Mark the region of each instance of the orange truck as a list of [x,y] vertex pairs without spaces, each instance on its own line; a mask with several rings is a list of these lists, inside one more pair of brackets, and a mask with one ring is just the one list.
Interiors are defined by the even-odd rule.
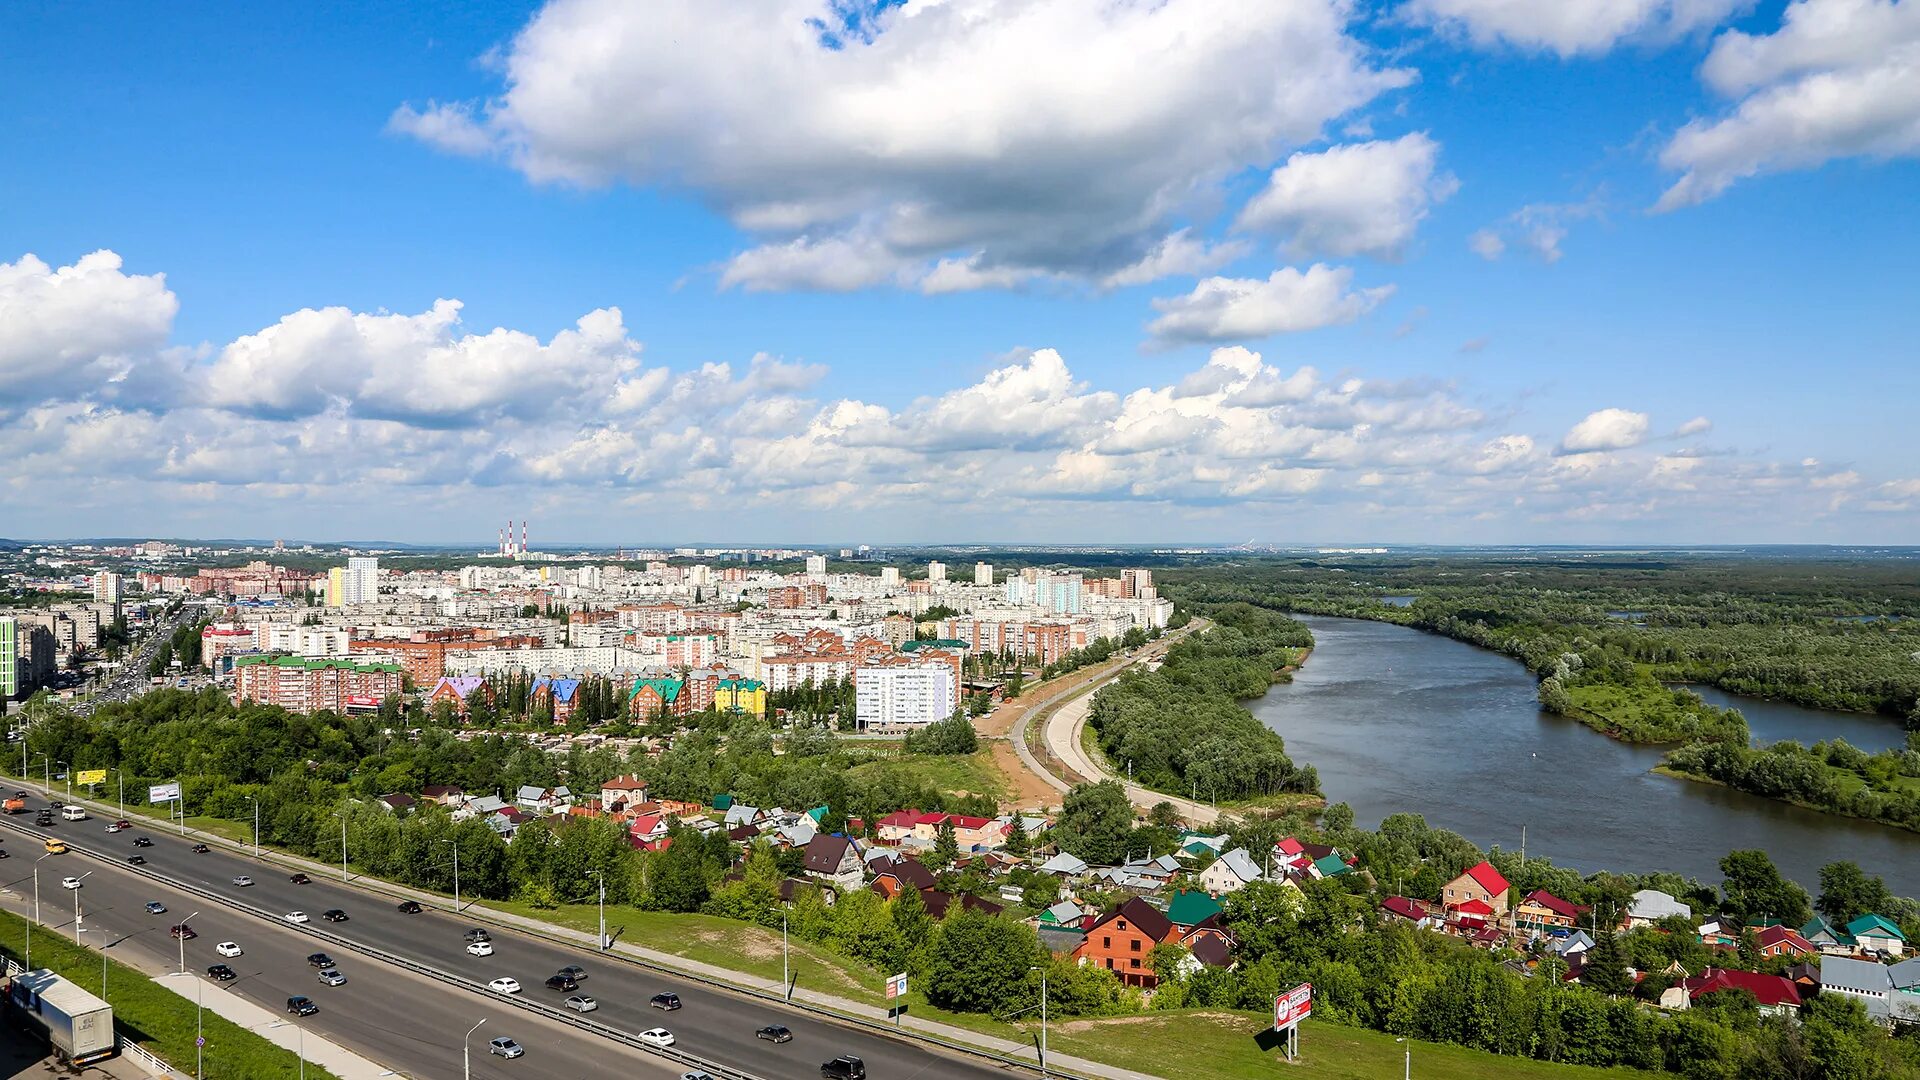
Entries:
[[4,804],[0,804],[0,808],[7,814],[18,814],[26,812],[26,803],[23,797],[14,796],[6,799]]

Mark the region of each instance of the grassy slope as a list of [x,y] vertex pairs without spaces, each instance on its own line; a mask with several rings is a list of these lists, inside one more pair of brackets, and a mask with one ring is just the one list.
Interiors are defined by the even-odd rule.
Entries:
[[945,793],[970,793],[1002,798],[1006,793],[1006,783],[993,761],[990,750],[983,749],[971,755],[908,755],[862,764],[849,771],[852,778],[870,778],[876,775],[903,775]]
[[[195,1056],[195,1004],[157,984],[141,972],[109,959],[106,994],[122,1033],[177,1066],[192,1067]],[[206,1075],[291,1080],[300,1074],[297,1055],[274,1045],[262,1037],[208,1011],[203,1014]],[[42,930],[35,932],[33,958],[36,967],[49,967],[92,993],[100,993],[100,954]],[[22,918],[0,911],[0,949],[17,962],[24,954],[26,923]],[[326,1080],[334,1075],[309,1062],[305,1075],[312,1080]]]

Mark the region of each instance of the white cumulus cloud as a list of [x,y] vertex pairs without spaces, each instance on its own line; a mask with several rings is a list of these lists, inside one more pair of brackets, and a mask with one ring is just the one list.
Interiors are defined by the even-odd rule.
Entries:
[[1183,211],[1214,199],[1222,179],[1319,138],[1329,123],[1414,78],[1411,72],[1382,65],[1347,30],[1354,11],[1348,0],[953,0],[858,10],[840,0],[779,0],[750,4],[673,0],[550,0],[500,53],[505,86],[492,100],[400,106],[390,127],[453,152],[499,154],[531,179],[589,185],[626,182],[687,192],[722,212],[763,246],[727,266],[724,282],[745,287],[841,289],[922,277],[939,259],[969,260],[967,285],[1018,283],[1022,272],[1069,275],[1092,283],[1142,264],[1176,227]]
[[1650,420],[1647,414],[1618,408],[1608,408],[1591,413],[1568,431],[1561,443],[1561,449],[1567,453],[1619,450],[1635,447],[1644,440]]
[[1392,294],[1392,285],[1353,290],[1351,268],[1314,264],[1304,272],[1290,267],[1279,268],[1265,279],[1206,278],[1188,294],[1151,301],[1159,315],[1147,328],[1155,342],[1162,345],[1256,339],[1354,322]]
[[81,257],[71,265],[55,268],[30,253],[0,267],[0,404],[30,397],[42,400],[101,389],[109,381],[126,378],[142,357],[151,356],[166,342],[179,304],[161,274],[129,275],[123,271],[120,255],[103,249]]
[[1440,145],[1421,131],[1396,139],[1335,146],[1317,153],[1296,153],[1270,175],[1268,185],[1242,209],[1236,227],[1281,236],[1294,257],[1370,255],[1394,259],[1403,252],[1432,204],[1445,200],[1457,189],[1457,179],[1436,169]]
[[1459,34],[1480,46],[1504,44],[1525,50],[1552,52],[1564,57],[1605,53],[1626,38],[1663,39],[1717,26],[1733,14],[1751,6],[1752,0],[1409,0],[1404,10],[1413,19]]
[[1758,36],[1735,30],[1720,34],[1701,72],[1711,88],[1738,102],[1725,116],[1693,120],[1679,130],[1661,153],[1661,164],[1682,174],[1657,202],[1657,210],[1672,210],[1714,199],[1739,180],[1767,173],[1810,168],[1841,158],[1891,159],[1920,155],[1920,3],[1915,0],[1794,0],[1785,10],[1778,31]]

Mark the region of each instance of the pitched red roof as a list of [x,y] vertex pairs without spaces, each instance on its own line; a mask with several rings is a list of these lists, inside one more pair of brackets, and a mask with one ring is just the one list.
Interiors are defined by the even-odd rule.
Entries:
[[1453,910],[1463,916],[1484,918],[1493,915],[1494,909],[1487,903],[1476,898],[1453,906]]
[[1557,897],[1545,890],[1536,890],[1526,895],[1527,900],[1563,917],[1576,920],[1589,910],[1589,906],[1575,904]]
[[1418,921],[1426,917],[1426,912],[1413,901],[1405,897],[1397,896],[1390,896],[1381,902],[1380,908],[1388,914],[1414,921]]
[[1716,968],[1709,968],[1700,975],[1686,979],[1684,985],[1691,1000],[1697,1000],[1703,995],[1722,990],[1737,989],[1748,990],[1762,1005],[1799,1007],[1802,999],[1795,982],[1780,976]]
[[877,827],[887,827],[912,828],[920,816],[920,812],[916,810],[901,810],[883,817],[876,822]]
[[1774,924],[1761,929],[1757,936],[1759,947],[1766,949],[1784,943],[1798,953],[1812,953],[1816,948],[1795,929],[1778,924]]
[[1484,889],[1496,897],[1507,892],[1511,886],[1501,873],[1488,862],[1484,860],[1465,871],[1465,875],[1471,878]]

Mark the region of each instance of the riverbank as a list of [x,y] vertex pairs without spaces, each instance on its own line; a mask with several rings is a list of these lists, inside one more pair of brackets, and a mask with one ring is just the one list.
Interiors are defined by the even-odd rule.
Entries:
[[1584,873],[1670,871],[1708,881],[1718,880],[1718,862],[1730,849],[1768,850],[1786,875],[1813,887],[1823,864],[1847,859],[1883,876],[1902,895],[1920,895],[1920,838],[1914,833],[1702,783],[1686,783],[1652,771],[1665,758],[1660,748],[1602,738],[1586,726],[1540,710],[1531,673],[1510,658],[1450,638],[1383,621],[1305,615],[1317,641],[1311,662],[1252,706],[1253,714],[1285,739],[1289,754],[1316,768],[1327,801],[1348,803],[1363,829],[1396,814],[1416,814],[1485,848],[1520,849],[1524,829],[1528,852]]

